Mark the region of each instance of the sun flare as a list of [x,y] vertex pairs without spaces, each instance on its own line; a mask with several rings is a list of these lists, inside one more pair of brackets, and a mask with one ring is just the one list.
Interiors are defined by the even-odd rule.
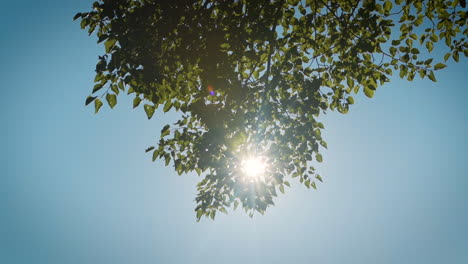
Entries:
[[263,178],[266,169],[266,165],[265,161],[259,158],[248,158],[242,162],[242,169],[244,173],[248,178],[253,179],[259,179]]

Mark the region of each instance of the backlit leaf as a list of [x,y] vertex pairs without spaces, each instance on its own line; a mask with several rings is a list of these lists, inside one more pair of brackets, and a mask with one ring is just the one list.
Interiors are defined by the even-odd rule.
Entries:
[[437,70],[442,69],[446,67],[446,65],[442,63],[436,63],[438,64],[434,65],[434,69]]
[[145,104],[144,107],[144,109],[147,115],[148,119],[152,119],[151,118],[153,115],[155,111],[155,108],[152,106],[148,104]]
[[170,134],[170,127],[169,125],[165,125],[161,131],[161,138],[166,136]]
[[115,108],[113,107],[115,106],[117,102],[117,98],[115,94],[113,94],[107,93],[106,98],[106,100],[111,108]]
[[133,108],[139,107],[137,106],[140,104],[141,100],[141,98],[137,96],[136,96],[133,101]]
[[95,106],[95,113],[98,113],[99,109],[102,107],[103,103],[97,98],[94,100]]
[[105,47],[105,52],[108,53],[109,53],[114,46],[116,42],[116,40],[114,39],[109,39],[104,43]]

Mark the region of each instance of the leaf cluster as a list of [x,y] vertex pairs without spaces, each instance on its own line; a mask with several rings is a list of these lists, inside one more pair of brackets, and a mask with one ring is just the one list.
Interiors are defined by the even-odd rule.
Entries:
[[[179,174],[195,171],[204,177],[198,185],[196,214],[198,220],[203,216],[214,218],[217,211],[226,212],[226,208],[240,206],[251,215],[255,211],[262,213],[271,205],[278,192],[284,192],[290,178],[296,178],[308,188],[317,188],[317,182],[323,180],[312,165],[322,161],[321,148],[328,147],[322,137],[323,124],[318,121],[319,115],[329,110],[347,113],[350,105],[356,103],[353,95],[362,92],[368,97],[373,97],[378,87],[389,81],[392,74],[397,71],[400,77],[412,80],[418,76],[436,81],[434,71],[444,68],[445,64],[425,56],[433,51],[436,43],[444,44],[447,51],[444,60],[451,58],[458,62],[460,54],[467,56],[467,13],[459,1],[417,0],[413,1],[277,0],[254,1],[242,0],[189,0],[167,1],[143,0],[106,0],[94,2],[92,11],[76,14],[75,19],[81,19],[81,27],[95,33],[105,49],[96,66],[95,85],[85,104],[94,103],[96,113],[104,105],[99,98],[104,98],[112,109],[116,104],[118,95],[123,92],[134,95],[133,108],[142,104],[148,118],[152,118],[156,109],[161,108],[165,113],[171,110],[180,111],[182,118],[175,123],[164,127],[156,145],[146,150],[152,153],[153,160],[162,159]],[[264,181],[246,182],[240,167],[241,159],[249,155],[260,155],[268,158],[268,171]]]

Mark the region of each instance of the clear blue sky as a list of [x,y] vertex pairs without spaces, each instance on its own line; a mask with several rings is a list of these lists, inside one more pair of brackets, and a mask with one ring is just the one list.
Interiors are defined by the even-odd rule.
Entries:
[[226,215],[220,214],[215,221],[205,219],[197,224],[194,213],[197,175],[179,176],[160,162],[153,163],[143,149],[157,141],[161,127],[175,116],[156,114],[149,122],[142,109],[131,110],[131,97],[120,97],[115,110],[104,107],[99,115],[94,115],[92,107],[84,107],[84,101],[91,89],[95,62],[103,50],[71,19],[76,12],[89,10],[92,1],[58,1],[2,1],[2,13],[0,17],[1,133],[0,220],[0,263],[16,264],[95,263],[319,263],[468,263],[468,112],[467,105],[468,89],[467,60],[438,72],[438,84],[426,80],[409,83],[397,80],[379,89],[373,100],[359,97],[348,115],[330,113],[322,119],[326,126],[325,135],[329,148],[320,169],[325,181],[314,192],[296,184],[277,200],[277,206],[269,209],[265,216],[255,216],[252,220],[240,211]]

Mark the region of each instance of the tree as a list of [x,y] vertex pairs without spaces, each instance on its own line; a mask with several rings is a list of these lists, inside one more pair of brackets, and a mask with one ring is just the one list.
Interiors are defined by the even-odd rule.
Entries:
[[[260,1],[238,0],[161,0],[102,0],[94,3],[92,11],[75,15],[75,19],[81,18],[81,27],[97,34],[98,43],[104,43],[106,53],[99,57],[96,69],[95,85],[90,96],[86,100],[86,104],[93,102],[97,113],[103,104],[100,98],[105,97],[111,109],[116,105],[118,93],[134,94],[133,107],[138,107],[142,103],[148,118],[152,117],[157,107],[167,112],[172,109],[181,113],[181,119],[163,128],[157,145],[146,150],[152,152],[153,160],[164,159],[166,166],[172,164],[178,174],[195,171],[204,177],[198,185],[197,206],[195,210],[199,220],[203,215],[214,218],[217,211],[226,212],[226,207],[241,205],[251,216],[255,210],[263,214],[269,205],[274,205],[273,198],[289,184],[288,180],[295,177],[308,188],[316,188],[317,182],[323,180],[313,167],[314,162],[322,162],[321,149],[328,146],[322,138],[323,123],[316,121],[320,114],[332,109],[346,114],[355,100],[352,95],[362,92],[368,97],[373,97],[377,88],[387,82],[394,72],[410,81],[418,77],[437,81],[433,71],[447,67],[443,63],[426,57],[432,52],[436,43],[446,47],[445,61],[451,58],[458,62],[460,54],[468,56],[466,36],[468,35],[465,1],[409,0],[380,1],[370,0],[266,0]],[[242,159],[248,156],[262,157],[268,164],[263,179],[248,178],[242,170]]]

